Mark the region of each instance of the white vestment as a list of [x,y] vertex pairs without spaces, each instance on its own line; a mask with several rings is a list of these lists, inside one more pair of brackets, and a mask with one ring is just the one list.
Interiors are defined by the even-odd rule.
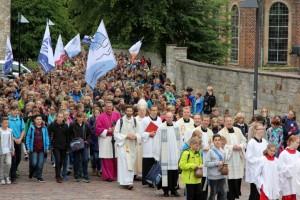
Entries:
[[189,122],[184,122],[184,120],[185,119],[181,118],[176,122],[176,124],[179,128],[181,139],[181,146],[186,142],[188,142],[185,139],[185,135],[190,133],[195,128],[194,125],[194,121],[191,117],[189,120]]
[[154,158],[153,153],[153,145],[154,138],[157,136],[151,137],[150,137],[149,133],[144,131],[146,130],[146,129],[150,123],[151,122],[155,124],[158,128],[162,123],[162,121],[160,117],[157,117],[156,121],[152,120],[149,116],[144,118],[142,123],[143,125],[143,130],[144,130],[141,136],[142,140],[142,146],[143,158]]
[[286,150],[284,150],[279,156],[279,173],[280,187],[281,195],[286,196],[294,194],[296,194],[298,189],[297,186],[297,179],[296,174],[299,167],[299,162],[300,154],[297,150],[295,154],[290,153]]
[[[234,131],[234,133],[229,133],[227,128],[225,127],[218,133],[222,136],[226,138],[226,142],[225,148],[228,152],[226,156],[227,161],[229,170],[228,179],[242,179],[244,175],[244,169],[245,155],[246,139],[239,128],[233,127]],[[237,145],[239,146],[243,149],[240,151],[233,150],[233,145]]]
[[271,200],[279,199],[280,195],[279,176],[278,164],[278,160],[275,156],[274,160],[269,160],[265,157],[267,156],[262,156],[261,159],[260,163],[258,163],[258,165],[257,170],[255,176],[256,180],[255,182],[259,192],[263,186],[263,190],[268,199]]
[[[141,143],[138,143],[137,146],[137,150],[135,166],[135,173],[136,175],[141,177],[142,175],[142,157],[143,153],[142,151],[142,147]],[[143,119],[146,119],[144,118],[146,117],[142,118],[138,116],[136,117],[135,117],[137,124],[138,130],[138,134],[141,136],[143,134],[144,130]]]
[[[131,185],[133,184],[134,174],[134,169],[136,157],[137,145],[140,141],[140,136],[138,133],[138,124],[135,125],[134,120],[134,118],[128,119],[125,115],[123,118],[122,116],[123,123],[120,132],[120,121],[119,119],[114,130],[114,134],[116,139],[116,144],[118,151],[118,182],[122,185]],[[130,140],[126,138],[129,133],[135,134],[137,138],[136,140]]]
[[176,125],[172,126],[167,126],[166,122],[162,124],[161,125],[157,132],[157,134],[154,140],[154,144],[155,148],[153,149],[153,153],[155,160],[161,163],[162,173],[162,185],[163,187],[168,186],[167,173],[168,170],[178,170],[178,161],[179,159],[181,146],[180,145],[180,136],[179,129]]
[[263,152],[267,147],[268,144],[266,140],[262,138],[262,142],[258,142],[253,138],[248,142],[247,146],[246,157],[246,166],[245,181],[249,183],[255,183],[256,179],[256,172],[258,169],[260,163],[261,163],[263,156]]

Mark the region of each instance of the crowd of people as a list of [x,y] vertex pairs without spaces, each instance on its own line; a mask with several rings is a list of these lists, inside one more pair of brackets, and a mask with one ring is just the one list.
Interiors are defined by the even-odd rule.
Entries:
[[[118,181],[121,186],[129,190],[133,189],[134,180],[140,180],[143,185],[161,188],[164,196],[181,196],[177,190],[182,186],[187,200],[205,199],[231,200],[238,199],[241,195],[241,185],[243,178],[250,184],[249,200],[272,199],[294,200],[299,191],[300,155],[297,149],[299,145],[299,131],[295,112],[291,110],[285,116],[270,116],[267,108],[262,108],[260,114],[256,114],[248,124],[244,113],[232,113],[228,110],[222,111],[218,108],[213,86],[208,86],[204,92],[200,89],[189,87],[182,91],[178,91],[175,85],[166,77],[165,68],[151,65],[151,60],[143,57],[133,65],[125,54],[116,55],[118,66],[100,79],[95,89],[91,89],[84,81],[86,62],[86,52],[46,75],[38,71],[9,80],[0,80],[0,178],[1,184],[17,183],[19,172],[18,168],[23,156],[29,160],[28,179],[35,179],[40,182],[45,182],[43,175],[43,167],[48,157],[55,168],[55,178],[58,183],[67,182],[72,175],[76,182],[90,182],[90,175],[100,176],[104,181]],[[149,175],[156,165],[160,165],[161,177],[159,184],[149,181]],[[89,162],[93,170],[89,174]]]

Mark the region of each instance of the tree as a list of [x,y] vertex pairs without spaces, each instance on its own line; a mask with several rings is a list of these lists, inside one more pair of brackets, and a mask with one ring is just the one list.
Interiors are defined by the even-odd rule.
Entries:
[[21,52],[20,57],[23,59],[32,58],[33,60],[37,58],[41,46],[41,42],[44,34],[47,17],[48,18],[55,23],[55,26],[51,26],[50,30],[52,41],[52,46],[54,47],[59,34],[62,34],[62,37],[69,39],[74,36],[75,33],[73,25],[70,22],[67,5],[65,0],[58,0],[54,1],[50,0],[33,0],[29,1],[25,0],[12,0],[11,11],[12,16],[11,21],[12,44],[15,57],[19,57],[17,49],[18,47],[18,28],[17,24],[18,12],[22,13],[30,22],[29,24],[22,24],[20,28],[21,34]]
[[160,52],[164,58],[165,50],[166,43],[173,43],[188,47],[190,58],[206,62],[222,64],[227,56],[228,46],[220,37],[225,36],[228,29],[225,10],[226,0],[130,0],[68,0],[69,8],[75,27],[81,32],[90,35],[94,33],[101,19],[104,19],[113,46],[129,46],[143,36],[144,40],[143,48],[147,50]]

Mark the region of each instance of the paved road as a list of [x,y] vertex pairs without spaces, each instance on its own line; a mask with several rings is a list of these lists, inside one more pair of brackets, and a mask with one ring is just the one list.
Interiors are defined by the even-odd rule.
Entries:
[[[161,191],[158,191],[142,186],[140,182],[135,182],[134,190],[130,191],[120,188],[116,182],[112,183],[109,183],[102,181],[97,177],[91,177],[91,183],[76,183],[71,177],[69,181],[60,184],[56,183],[54,177],[54,169],[48,162],[45,166],[44,171],[44,177],[47,183],[39,183],[34,180],[28,180],[28,162],[22,161],[20,169],[21,175],[16,185],[10,185],[0,186],[0,200],[71,200],[83,200],[106,199],[113,199],[148,200],[162,199]],[[249,193],[249,188],[247,184],[243,184],[242,191],[243,195],[241,200],[246,200]],[[166,199],[176,199],[180,200],[184,199],[183,196],[178,198],[163,198]],[[183,194],[182,189],[179,193]]]

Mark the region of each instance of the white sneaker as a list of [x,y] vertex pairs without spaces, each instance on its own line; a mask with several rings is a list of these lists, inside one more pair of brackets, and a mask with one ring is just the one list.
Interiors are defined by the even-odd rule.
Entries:
[[11,184],[11,181],[9,177],[7,177],[6,180],[6,184]]
[[6,183],[4,179],[2,180],[1,181],[1,185],[5,185]]

